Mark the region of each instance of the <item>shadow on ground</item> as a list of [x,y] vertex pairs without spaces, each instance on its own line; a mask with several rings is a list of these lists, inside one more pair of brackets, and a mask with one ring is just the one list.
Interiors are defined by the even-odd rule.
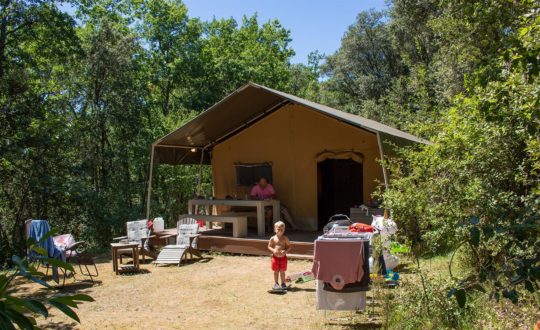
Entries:
[[371,329],[380,329],[382,328],[382,324],[376,322],[356,323],[331,322],[326,322],[325,324],[329,326],[338,326],[344,329],[356,329],[360,330]]
[[417,267],[414,263],[407,263],[403,264],[400,264],[393,269],[394,272],[397,272],[403,274],[413,274],[418,272]]
[[73,293],[77,291],[83,290],[87,290],[96,286],[102,285],[102,281],[94,281],[94,283],[93,283],[89,281],[77,281],[79,282],[68,283],[64,287],[58,288],[60,292],[69,293]]
[[71,323],[63,322],[57,322],[53,323],[49,323],[42,327],[42,329],[49,329],[54,330],[59,329],[57,330],[63,329],[61,330],[68,329],[74,329],[76,328],[78,324],[75,322],[69,322]]
[[312,288],[304,288],[298,287],[294,286],[296,287],[291,287],[286,290],[289,292],[298,292],[302,291],[307,292],[316,292],[316,289]]
[[[187,265],[198,263],[207,263],[214,259],[212,258],[214,257],[206,257],[208,256],[200,258],[194,257],[193,259],[189,260],[184,260],[180,263],[180,267]],[[179,265],[177,264],[157,264],[154,266],[159,267],[179,267]]]
[[140,270],[136,270],[130,271],[132,270],[124,271],[123,271],[119,273],[119,276],[133,276],[147,274],[153,273],[148,269],[138,269]]

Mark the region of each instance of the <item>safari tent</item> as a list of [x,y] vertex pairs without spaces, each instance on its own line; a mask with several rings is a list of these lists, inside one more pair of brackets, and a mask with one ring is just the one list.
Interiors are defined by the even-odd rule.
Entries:
[[250,191],[248,185],[239,185],[238,166],[256,166],[262,164],[271,167],[271,181],[282,204],[287,206],[296,222],[304,230],[316,230],[332,214],[348,211],[349,207],[367,202],[379,183],[388,183],[386,171],[378,160],[393,152],[393,147],[415,143],[428,143],[422,139],[380,123],[253,83],[248,83],[237,90],[181,127],[153,143],[150,169],[156,164],[200,164],[211,165],[215,199],[230,196],[242,198]]

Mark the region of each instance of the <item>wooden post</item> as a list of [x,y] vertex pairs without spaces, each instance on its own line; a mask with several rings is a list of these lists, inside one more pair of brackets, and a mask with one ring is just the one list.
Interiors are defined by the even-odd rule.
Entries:
[[201,154],[199,168],[198,178],[197,187],[196,196],[200,196],[201,191],[202,179],[202,167],[204,158],[204,154],[205,148],[202,148],[201,150]]
[[382,170],[383,172],[383,176],[384,180],[385,188],[388,189],[388,181],[387,174],[385,166],[385,162],[383,146],[379,131],[378,133],[377,131],[377,139],[380,153]]
[[154,157],[154,149],[155,145],[153,144],[152,143],[151,152],[149,175],[148,184],[146,206],[147,206],[146,213],[146,219],[150,219],[151,206],[151,202],[152,182],[153,175]]

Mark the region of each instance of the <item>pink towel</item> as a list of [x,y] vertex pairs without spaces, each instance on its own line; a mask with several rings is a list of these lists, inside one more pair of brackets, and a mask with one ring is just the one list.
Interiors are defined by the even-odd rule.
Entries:
[[53,241],[55,246],[63,251],[68,247],[74,244],[75,240],[72,234],[63,234],[61,235],[53,236]]
[[356,282],[361,280],[364,273],[363,269],[364,255],[364,243],[360,240],[355,241],[349,240],[316,240],[314,248],[314,259],[312,271],[317,279],[331,284],[336,290],[340,290],[347,284]]

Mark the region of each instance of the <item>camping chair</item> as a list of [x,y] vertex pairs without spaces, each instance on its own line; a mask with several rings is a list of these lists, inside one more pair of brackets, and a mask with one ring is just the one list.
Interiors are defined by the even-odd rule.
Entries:
[[[150,251],[148,243],[147,245],[147,240],[154,237],[153,235],[150,235],[150,231],[147,226],[147,219],[132,221],[128,221],[126,224],[126,228],[127,236],[124,236],[113,238],[113,241],[119,242],[123,240],[130,242],[137,242],[139,247],[140,252],[142,255],[143,262],[145,260],[145,256],[149,256],[155,259],[155,253]],[[120,256],[120,261],[122,264],[122,256],[127,255],[132,256],[132,249],[120,249],[118,252]]]
[[200,234],[198,234],[199,226],[197,223],[193,224],[183,224],[181,219],[177,224],[177,236],[176,245],[166,245],[161,251],[154,262],[156,264],[178,264],[179,267],[182,259],[187,259],[187,251],[192,259],[194,254],[201,259],[202,256],[197,247],[197,241]]
[[[82,241],[75,241],[75,240],[72,234],[61,234],[53,237],[54,245],[63,250],[66,262],[78,265],[79,270],[79,274],[85,277],[89,277],[92,284],[95,284],[94,277],[100,276],[97,267],[91,254],[86,251],[86,242]],[[73,275],[75,281],[76,279],[74,271]],[[64,283],[65,281],[66,274],[64,274]],[[93,265],[93,272],[91,269]],[[85,271],[83,269],[84,265]]]
[[180,224],[198,224],[197,220],[191,217],[184,217],[180,216],[179,221],[178,219],[177,225]]
[[[50,258],[55,258],[70,263],[78,265],[81,275],[90,277],[92,284],[95,283],[93,278],[99,275],[97,267],[94,262],[93,258],[85,249],[85,241],[80,241],[76,242],[72,234],[64,234],[50,237],[38,245],[47,251]],[[25,223],[27,240],[30,237],[37,241],[50,231],[50,226],[46,220],[27,220]],[[56,266],[52,266],[53,272],[53,277],[58,283],[58,275]],[[68,270],[62,270],[63,274],[63,279],[62,286],[64,286],[66,278],[68,275]],[[34,252],[29,251],[29,258],[39,260]],[[46,274],[48,274],[50,264],[46,263],[42,263],[46,268]],[[88,266],[94,266],[94,273],[88,267]],[[76,281],[75,272],[70,273]],[[83,272],[82,266],[87,270]]]
[[[47,239],[43,239],[51,230],[51,229],[47,220],[28,220],[25,222],[26,232],[26,239],[32,238],[35,241],[37,246],[41,248],[45,251],[48,258],[61,260],[62,261],[66,261],[61,249],[60,249],[55,246],[52,237],[49,236]],[[49,264],[44,261],[41,255],[34,251],[27,250],[28,258],[31,262],[45,266],[48,273]],[[55,282],[59,283],[58,272],[58,267],[53,265],[52,267],[53,273],[53,278]],[[64,272],[64,283],[65,281],[65,274]]]

